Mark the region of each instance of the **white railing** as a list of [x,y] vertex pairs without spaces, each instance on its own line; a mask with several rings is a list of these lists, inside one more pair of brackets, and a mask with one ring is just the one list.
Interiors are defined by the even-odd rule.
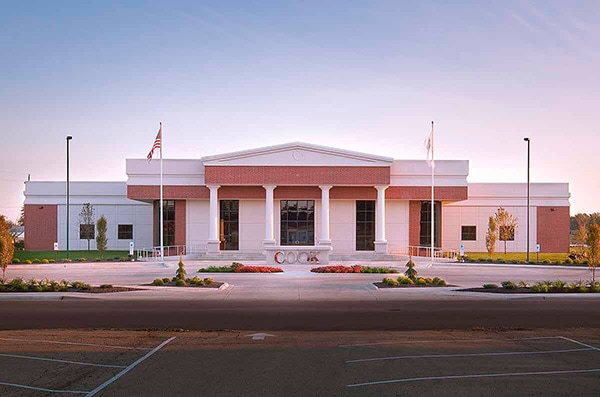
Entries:
[[[431,246],[408,246],[403,254],[410,256],[416,257],[431,258]],[[433,256],[435,260],[440,259],[453,260],[457,260],[459,256],[458,250],[443,250],[440,248],[434,248]]]
[[[164,257],[175,257],[199,254],[206,252],[206,248],[205,245],[175,245],[171,246],[164,246]],[[156,246],[154,247],[138,249],[137,252],[137,256],[138,260],[150,260],[159,261],[161,256],[160,246]]]

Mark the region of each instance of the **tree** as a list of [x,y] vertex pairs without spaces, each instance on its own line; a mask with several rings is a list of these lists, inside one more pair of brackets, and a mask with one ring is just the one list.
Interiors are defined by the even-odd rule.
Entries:
[[88,252],[90,249],[90,240],[94,239],[95,225],[94,206],[90,203],[84,203],[81,211],[79,215],[80,227],[80,238],[86,239],[88,243]]
[[497,223],[499,240],[504,242],[504,252],[506,255],[507,249],[507,241],[511,241],[515,239],[515,234],[516,228],[518,223],[516,218],[506,210],[504,208],[500,207],[496,213],[494,218],[496,225]]
[[588,226],[581,224],[575,232],[573,238],[573,242],[575,246],[575,251],[578,256],[582,258],[586,255],[586,247],[588,236]]
[[17,228],[18,224],[8,219],[5,219],[6,224],[7,226],[8,232],[10,235],[13,242],[13,243],[17,243],[20,233]]
[[486,244],[486,248],[491,258],[495,250],[496,243],[498,235],[497,234],[497,225],[494,217],[490,215],[488,222],[488,229],[486,233],[486,238],[485,242]]
[[24,205],[22,205],[20,210],[20,214],[17,220],[17,225],[19,226],[23,226],[26,224],[24,223],[25,217],[25,210]]
[[404,274],[406,275],[405,276],[414,281],[416,280],[417,272],[414,262],[412,261],[412,257],[409,257],[409,261],[405,264],[407,269]]
[[101,253],[101,257],[104,258],[104,254],[107,248],[107,239],[106,235],[107,231],[107,221],[103,214],[97,222],[96,226],[97,228],[97,233],[96,240],[97,250]]
[[588,252],[588,265],[592,273],[592,283],[595,284],[595,271],[597,266],[600,261],[600,226],[595,223],[591,223],[588,228],[587,238]]
[[12,238],[9,232],[6,220],[4,216],[0,215],[0,266],[2,269],[2,283],[6,282],[5,281],[5,276],[6,270],[8,266],[12,261],[14,253],[14,243]]

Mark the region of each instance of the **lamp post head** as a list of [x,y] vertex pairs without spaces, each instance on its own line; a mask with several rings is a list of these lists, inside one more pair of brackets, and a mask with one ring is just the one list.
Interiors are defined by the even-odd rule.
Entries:
[[530,140],[527,136],[525,139],[524,137],[524,141],[525,141],[529,142]]
[[71,136],[67,136],[66,139],[67,141],[72,140],[73,137]]

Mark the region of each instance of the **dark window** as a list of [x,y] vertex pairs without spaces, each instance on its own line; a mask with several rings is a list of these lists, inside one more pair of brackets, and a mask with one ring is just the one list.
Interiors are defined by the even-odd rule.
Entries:
[[356,251],[374,251],[375,229],[375,201],[356,201]]
[[462,226],[461,231],[461,240],[464,241],[476,241],[476,226]]
[[502,241],[514,241],[515,237],[515,230],[514,226],[500,226],[499,229],[499,240]]
[[220,246],[221,250],[239,250],[239,200],[220,200],[220,239],[221,243]]
[[[421,206],[420,237],[420,246],[424,246],[428,247],[431,246],[431,201],[422,201]],[[436,247],[440,247],[440,224],[441,206],[441,202],[435,201],[435,213],[434,236],[434,243]]]
[[118,239],[129,239],[127,240],[133,239],[133,225],[118,225]]
[[283,200],[280,202],[281,214],[281,245],[314,245],[314,200]]
[[80,224],[80,239],[90,240],[95,238],[95,225],[93,224]]
[[[164,246],[171,246],[175,244],[174,240],[175,234],[175,200],[163,200],[163,213]],[[160,201],[155,201],[155,241],[157,246],[161,245],[160,242]]]

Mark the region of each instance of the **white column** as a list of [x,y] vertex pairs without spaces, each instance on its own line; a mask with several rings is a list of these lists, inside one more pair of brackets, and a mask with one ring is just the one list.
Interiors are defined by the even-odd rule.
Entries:
[[329,192],[332,186],[319,186],[322,192],[321,207],[321,237],[318,245],[331,245],[330,234],[330,213]]
[[216,253],[220,251],[219,228],[219,219],[218,196],[218,189],[221,187],[218,185],[207,185],[210,191],[209,230],[209,237],[207,243],[207,252],[212,253]]
[[266,190],[265,203],[265,238],[262,245],[275,245],[276,243],[274,236],[274,189],[277,187],[274,185],[265,185],[262,187]]
[[388,186],[374,186],[377,190],[376,232],[375,251],[376,254],[387,254],[387,245],[385,225],[386,224],[385,207],[385,192]]

